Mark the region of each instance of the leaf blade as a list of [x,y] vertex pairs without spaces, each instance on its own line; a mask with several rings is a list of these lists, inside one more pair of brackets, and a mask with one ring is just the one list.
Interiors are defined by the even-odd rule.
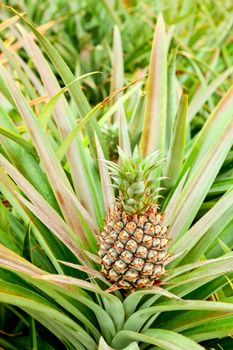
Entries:
[[161,13],[158,18],[153,41],[148,80],[147,91],[146,108],[141,146],[142,153],[144,157],[149,154],[159,149],[163,158],[165,143],[166,123],[167,91],[167,66],[166,57],[167,53],[166,42],[165,24]]

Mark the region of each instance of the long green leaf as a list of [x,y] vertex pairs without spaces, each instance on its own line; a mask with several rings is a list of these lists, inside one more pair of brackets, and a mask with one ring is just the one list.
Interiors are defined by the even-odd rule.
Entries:
[[188,179],[186,180],[186,184],[178,201],[171,225],[170,234],[173,238],[175,243],[177,238],[182,236],[186,231],[193,220],[216,176],[233,143],[233,110],[232,106],[233,96],[233,88],[231,88],[218,105],[213,113],[209,118],[196,140],[182,170],[181,176],[189,169]]
[[168,79],[167,88],[167,112],[166,133],[166,149],[168,150],[170,146],[171,139],[173,126],[177,109],[177,105],[176,86],[176,61],[177,49],[176,49],[172,51],[171,50],[170,58],[168,66],[167,79]]
[[184,334],[198,342],[199,342],[210,339],[217,338],[221,338],[229,336],[233,331],[233,316],[229,316],[227,317],[222,318],[215,320],[211,320],[204,324],[183,332]]
[[[67,64],[66,64],[53,45],[49,41],[46,37],[41,34],[32,24],[13,8],[9,6],[4,6],[15,14],[19,16],[24,23],[29,27],[38,39],[42,46],[45,50],[48,55],[56,68],[58,72],[61,76],[65,84],[67,85],[76,79],[75,78]],[[89,112],[91,108],[80,86],[79,82],[78,82],[70,87],[71,96],[73,97],[81,117],[85,116]],[[94,138],[92,127],[97,134],[102,141],[101,134],[97,123],[94,119],[92,122],[87,124],[87,132],[89,136],[90,140],[90,146],[92,147],[94,141],[93,136]]]
[[15,142],[24,148],[35,156],[36,154],[35,150],[32,144],[16,134],[10,130],[7,129],[2,126],[0,126],[0,134]]
[[201,109],[202,105],[206,102],[213,92],[215,92],[219,85],[223,83],[226,78],[233,73],[233,67],[230,67],[230,68],[220,75],[208,86],[203,86],[199,89],[197,91],[193,97],[192,98],[189,108],[188,117],[189,121],[191,121],[197,112]]
[[153,295],[164,296],[168,298],[180,299],[180,298],[167,290],[159,287],[151,287],[153,288],[147,290],[137,291],[134,293],[130,295],[125,299],[123,303],[126,314],[127,318],[135,312],[135,310],[143,297],[147,295]]
[[[205,237],[206,232],[216,223],[220,220],[222,225],[224,225],[226,220],[224,213],[228,212],[229,220],[232,216],[233,196],[233,191],[228,192],[224,197],[203,216],[202,216],[200,220],[192,226],[190,230],[176,242],[171,249],[171,252],[176,254],[185,250],[188,255],[187,258],[189,261],[184,262],[184,264],[194,261],[198,257],[194,251],[192,254],[192,249],[197,243],[201,238]],[[201,253],[208,247],[207,242],[203,243],[203,250],[202,248]],[[211,236],[209,239],[211,243],[213,238]],[[179,260],[174,262],[177,264]]]
[[71,333],[72,335],[72,330],[76,331],[80,341],[91,349],[95,349],[95,343],[91,337],[76,323],[70,318],[63,313],[59,311],[51,304],[45,299],[38,295],[24,288],[2,281],[1,282],[0,301],[11,304],[11,305],[15,305],[24,309],[25,308],[33,310],[40,314],[47,316],[52,322],[63,324],[67,326],[71,329]]
[[80,227],[78,215],[76,209],[73,204],[61,188],[63,183],[69,188],[71,188],[70,184],[61,165],[57,159],[51,146],[42,130],[39,125],[32,111],[29,107],[24,97],[9,74],[4,68],[0,66],[0,71],[2,75],[5,79],[11,91],[12,96],[27,125],[29,131],[33,139],[38,153],[45,169],[51,185],[53,189],[62,211],[67,220],[75,231],[80,232],[80,237],[85,243],[85,237],[83,234],[82,230],[80,231]]
[[119,147],[125,152],[130,155],[132,155],[131,150],[130,140],[128,130],[128,126],[124,110],[122,105],[121,105],[118,112],[119,124]]
[[180,310],[197,310],[222,311],[226,313],[233,313],[233,306],[231,303],[215,302],[206,301],[188,300],[184,301],[177,301],[169,302],[148,308],[140,310],[131,315],[124,325],[124,329],[127,330],[138,331],[142,326],[149,318],[149,317],[153,315],[157,312],[171,311]]
[[113,209],[114,204],[115,202],[115,198],[111,180],[107,166],[104,163],[104,155],[99,141],[97,135],[95,135],[96,137],[96,145],[98,160],[100,176],[101,177],[102,191],[104,197],[105,207],[106,212]]
[[[44,250],[50,260],[58,273],[64,273],[60,265],[57,260],[62,256],[64,258],[65,253],[64,252],[64,246],[58,240],[54,240],[54,238],[51,234],[49,230],[44,229],[44,230],[39,229],[33,224],[33,234],[41,246]],[[21,204],[17,196],[19,192],[18,188],[5,172],[0,169],[0,189],[5,198],[9,201],[14,209],[15,213],[17,213],[27,225],[30,220],[29,215],[25,208]],[[9,237],[11,240],[12,242],[12,237]]]
[[[124,83],[124,71],[123,54],[121,36],[119,28],[116,24],[113,30],[113,42],[112,63],[111,84],[111,93],[115,91],[119,90],[123,87]],[[113,102],[115,102],[122,96],[123,92],[121,92],[114,97]],[[117,120],[117,114],[116,112],[114,118],[116,122]]]
[[[11,141],[5,137],[0,137],[1,143],[9,158],[18,169],[34,186],[58,212],[59,208],[53,193],[46,177],[32,153],[27,151],[27,150],[17,143]],[[0,123],[2,127],[7,129],[11,131],[15,135],[16,135],[20,138],[18,131],[16,127],[10,117],[1,106],[0,109]],[[36,150],[33,146],[33,152]]]
[[146,109],[143,130],[141,147],[143,155],[145,156],[159,149],[162,157],[163,155],[165,146],[166,124],[167,91],[167,60],[166,56],[167,52],[165,26],[161,13],[158,18],[152,47],[148,80],[147,89]]
[[77,239],[77,235],[74,235],[68,226],[59,215],[34,188],[30,184],[5,158],[0,154],[0,163],[12,178],[19,186],[30,199],[32,202],[32,204],[18,194],[18,199],[32,211],[44,224],[48,226],[67,247],[77,256],[83,261],[86,260],[83,253],[79,247],[79,240]]
[[[48,94],[51,98],[40,114],[42,125],[44,128],[47,118],[47,117],[54,107],[54,118],[61,134],[64,139],[69,135],[76,122],[65,98],[61,93],[65,88],[61,90],[56,78],[45,58],[33,40],[23,28],[19,28],[23,35],[23,42],[25,42],[25,48],[33,60],[40,74],[46,88]],[[63,156],[67,153],[67,158],[70,166],[74,187],[82,202],[90,213],[100,222],[103,215],[100,205],[101,201],[98,197],[97,191],[90,166],[87,156],[87,150],[84,152],[81,139],[77,133],[75,137],[69,145],[62,157],[57,159],[62,160]],[[80,77],[71,81],[67,86],[76,85]],[[64,118],[64,114],[69,117]]]
[[122,331],[117,334],[113,340],[112,344],[116,349],[120,349],[125,346],[126,346],[131,342],[136,340],[145,343],[152,345],[156,345],[163,349],[168,350],[185,350],[189,349],[196,350],[204,350],[204,348],[188,338],[174,332],[169,331],[164,329],[148,329],[142,334],[130,331]]
[[164,181],[165,187],[169,188],[174,186],[178,178],[180,173],[183,166],[184,156],[185,151],[186,129],[186,124],[188,104],[188,97],[186,91],[184,90],[182,95],[174,124],[174,128],[172,136],[172,139],[168,155],[168,158],[166,166],[165,175],[168,179]]

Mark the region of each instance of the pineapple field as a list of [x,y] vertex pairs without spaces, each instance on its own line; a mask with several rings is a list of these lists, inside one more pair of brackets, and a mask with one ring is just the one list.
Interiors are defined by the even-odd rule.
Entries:
[[233,53],[233,4],[231,0],[175,0],[98,0],[65,1],[5,0],[0,5],[0,350],[233,350]]

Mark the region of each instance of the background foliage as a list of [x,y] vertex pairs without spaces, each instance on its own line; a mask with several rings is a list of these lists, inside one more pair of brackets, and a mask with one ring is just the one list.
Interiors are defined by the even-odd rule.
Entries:
[[[232,299],[233,195],[233,135],[232,46],[233,6],[232,1],[131,1],[85,0],[79,1],[5,1],[6,5],[12,6],[22,15],[21,19],[8,8],[1,8],[0,101],[0,189],[1,193],[0,212],[0,302],[0,346],[6,349],[109,349],[108,345],[120,349],[139,349],[154,349],[232,349],[233,309]],[[169,177],[162,184],[165,188],[160,204],[165,211],[172,238],[171,251],[177,258],[169,264],[162,288],[156,287],[151,291],[139,291],[125,298],[119,291],[112,293],[103,292],[110,286],[98,273],[99,268],[96,259],[97,244],[95,238],[103,224],[103,219],[112,195],[108,190],[109,176],[98,158],[117,159],[116,147],[118,143],[126,151],[140,143],[146,155],[150,147],[159,149],[168,158],[163,172]],[[155,23],[157,23],[157,34],[152,45]],[[84,249],[95,255],[89,258],[83,253]],[[158,94],[153,94],[153,84],[158,87]],[[157,17],[162,12],[166,26],[166,34],[162,17]]]

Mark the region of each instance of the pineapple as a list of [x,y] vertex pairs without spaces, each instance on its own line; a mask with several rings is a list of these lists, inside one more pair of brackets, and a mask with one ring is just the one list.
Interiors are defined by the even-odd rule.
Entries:
[[152,286],[164,273],[164,265],[168,257],[167,248],[168,241],[167,237],[167,228],[163,223],[163,217],[158,210],[158,206],[156,202],[158,195],[157,180],[152,180],[153,173],[160,163],[157,161],[158,153],[154,153],[144,159],[140,156],[136,147],[132,158],[120,150],[121,165],[117,165],[111,162],[110,165],[112,176],[119,191],[119,196],[113,210],[107,214],[103,231],[100,235],[100,248],[99,253],[102,263],[102,272],[111,282],[124,289],[141,288],[147,288]]

